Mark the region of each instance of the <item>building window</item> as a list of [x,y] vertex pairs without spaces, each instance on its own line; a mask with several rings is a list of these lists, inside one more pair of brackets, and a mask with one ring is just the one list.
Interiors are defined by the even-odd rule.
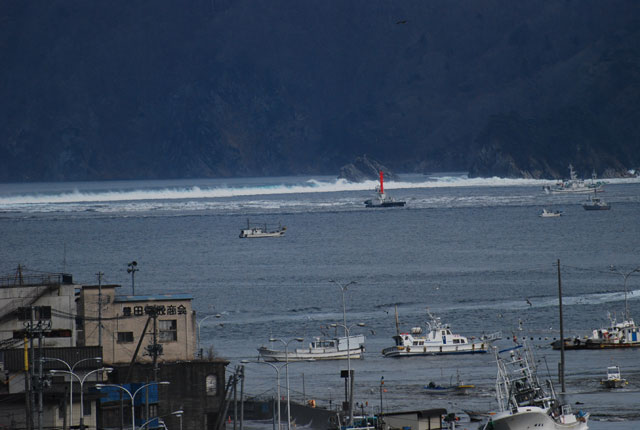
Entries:
[[214,396],[217,394],[217,379],[216,375],[211,374],[206,376],[206,391],[207,395]]
[[158,320],[159,328],[159,342],[168,342],[177,341],[177,320]]
[[133,343],[134,339],[133,332],[118,332],[117,335],[117,342],[120,343]]

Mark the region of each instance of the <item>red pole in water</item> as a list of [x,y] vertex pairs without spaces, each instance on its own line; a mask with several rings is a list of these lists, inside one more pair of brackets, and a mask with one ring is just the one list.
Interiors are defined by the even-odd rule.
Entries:
[[383,182],[383,171],[380,171],[380,193],[384,193]]

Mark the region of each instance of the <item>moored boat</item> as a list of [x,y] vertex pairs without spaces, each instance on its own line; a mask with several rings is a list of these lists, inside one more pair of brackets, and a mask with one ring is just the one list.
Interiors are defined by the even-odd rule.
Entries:
[[498,370],[496,385],[496,396],[498,403],[499,411],[491,415],[484,429],[503,430],[526,429],[556,430],[560,429],[587,430],[589,414],[581,411],[573,414],[570,405],[560,403],[550,380],[546,380],[546,388],[539,382],[532,351],[524,344],[496,352],[496,359]]
[[601,384],[606,388],[622,388],[628,384],[627,380],[621,377],[621,374],[619,366],[609,366],[607,369],[607,377],[601,380]]
[[339,337],[317,337],[311,342],[307,348],[297,348],[293,351],[274,350],[264,346],[258,348],[259,355],[264,361],[275,362],[282,362],[287,361],[288,354],[288,361],[321,360],[356,359],[361,358],[365,350],[365,335],[350,335],[349,337],[345,336]]
[[382,354],[386,357],[455,354],[463,354],[486,353],[492,341],[500,337],[499,332],[478,341],[471,340],[464,336],[452,333],[449,325],[442,324],[440,318],[434,316],[427,310],[430,320],[426,322],[427,333],[424,335],[421,327],[413,327],[409,333],[399,333],[398,326],[397,308],[396,311],[396,322],[397,334],[393,338],[397,345],[383,349]]
[[242,238],[258,238],[275,237],[279,237],[284,235],[286,231],[286,226],[279,226],[277,229],[269,231],[266,224],[260,225],[251,226],[249,220],[247,220],[247,229],[241,229],[239,237]]
[[[635,323],[633,319],[629,318],[617,323],[616,319],[609,316],[610,323],[608,327],[593,330],[591,336],[582,338],[578,337],[564,339],[564,349],[602,349],[623,348],[640,347],[640,328]],[[561,340],[557,340],[552,343],[553,350],[558,350],[562,348]]]
[[402,201],[397,201],[389,196],[384,192],[384,181],[383,177],[384,175],[382,171],[380,171],[379,186],[376,186],[376,194],[373,199],[369,199],[364,202],[366,207],[371,208],[398,207],[404,207],[406,202]]

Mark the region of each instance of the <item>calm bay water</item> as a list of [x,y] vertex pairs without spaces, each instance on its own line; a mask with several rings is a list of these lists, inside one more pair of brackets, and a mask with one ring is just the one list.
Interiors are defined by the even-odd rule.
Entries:
[[[104,271],[107,283],[122,284],[121,294],[131,293],[127,263],[137,259],[136,294],[190,292],[200,319],[218,313],[222,318],[209,318],[201,324],[202,346],[230,360],[232,366],[257,357],[257,348],[273,336],[287,340],[303,335],[306,343],[332,323],[342,321],[341,291],[330,279],[343,283],[357,281],[346,293],[348,324],[363,323],[367,326],[351,329],[367,335],[365,359],[350,362],[356,373],[356,401],[377,409],[380,405],[380,379],[384,376],[383,408],[388,410],[442,407],[453,410],[488,410],[494,408],[495,361],[492,354],[452,357],[383,358],[380,351],[393,343],[395,304],[403,331],[424,324],[427,308],[459,333],[472,337],[500,330],[505,337],[497,346],[512,345],[512,335],[532,337],[541,372],[556,381],[559,356],[548,344],[559,335],[556,260],[561,259],[565,328],[567,335],[585,334],[607,324],[607,312],[621,316],[624,309],[623,276],[610,272],[610,264],[625,272],[640,266],[640,183],[622,180],[607,185],[602,197],[613,205],[611,211],[587,212],[580,207],[586,196],[543,194],[544,181],[468,180],[458,175],[432,177],[406,176],[400,182],[387,184],[388,193],[407,202],[407,208],[365,209],[362,201],[370,196],[374,183],[348,184],[328,178],[259,178],[222,181],[175,181],[0,185],[0,270],[8,275],[21,263],[31,270],[72,272],[75,282],[96,283],[95,272]],[[640,351],[567,351],[567,389],[571,404],[593,415],[593,428],[622,428],[640,419]],[[342,361],[290,364],[289,374],[293,399],[313,398],[322,406],[341,402],[345,387],[338,373],[347,366]],[[247,364],[245,390],[254,395],[273,393],[276,372],[267,365]],[[421,388],[429,382],[447,383],[457,375],[478,388],[469,396],[436,397],[425,394]],[[247,221],[287,225],[287,235],[279,239],[241,240],[237,235]],[[613,393],[601,390],[599,382],[610,364],[618,364],[630,385]],[[640,320],[640,276],[631,275],[627,283],[630,314]],[[537,217],[543,207],[564,210],[564,217],[548,219]]]

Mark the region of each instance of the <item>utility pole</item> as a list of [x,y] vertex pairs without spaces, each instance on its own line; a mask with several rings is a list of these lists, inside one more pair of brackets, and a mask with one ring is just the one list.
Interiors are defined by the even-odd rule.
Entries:
[[101,348],[102,346],[102,320],[101,322],[102,314],[102,298],[101,281],[104,274],[103,272],[97,272],[96,274],[98,278],[98,334],[98,343]]
[[562,292],[561,276],[560,265],[560,258],[557,261],[558,286],[559,296],[559,309],[560,331],[561,358],[559,369],[559,379],[561,383],[561,387],[562,393],[566,393],[565,386],[565,379],[564,375],[565,365],[565,346],[564,342],[563,321],[563,315]]

